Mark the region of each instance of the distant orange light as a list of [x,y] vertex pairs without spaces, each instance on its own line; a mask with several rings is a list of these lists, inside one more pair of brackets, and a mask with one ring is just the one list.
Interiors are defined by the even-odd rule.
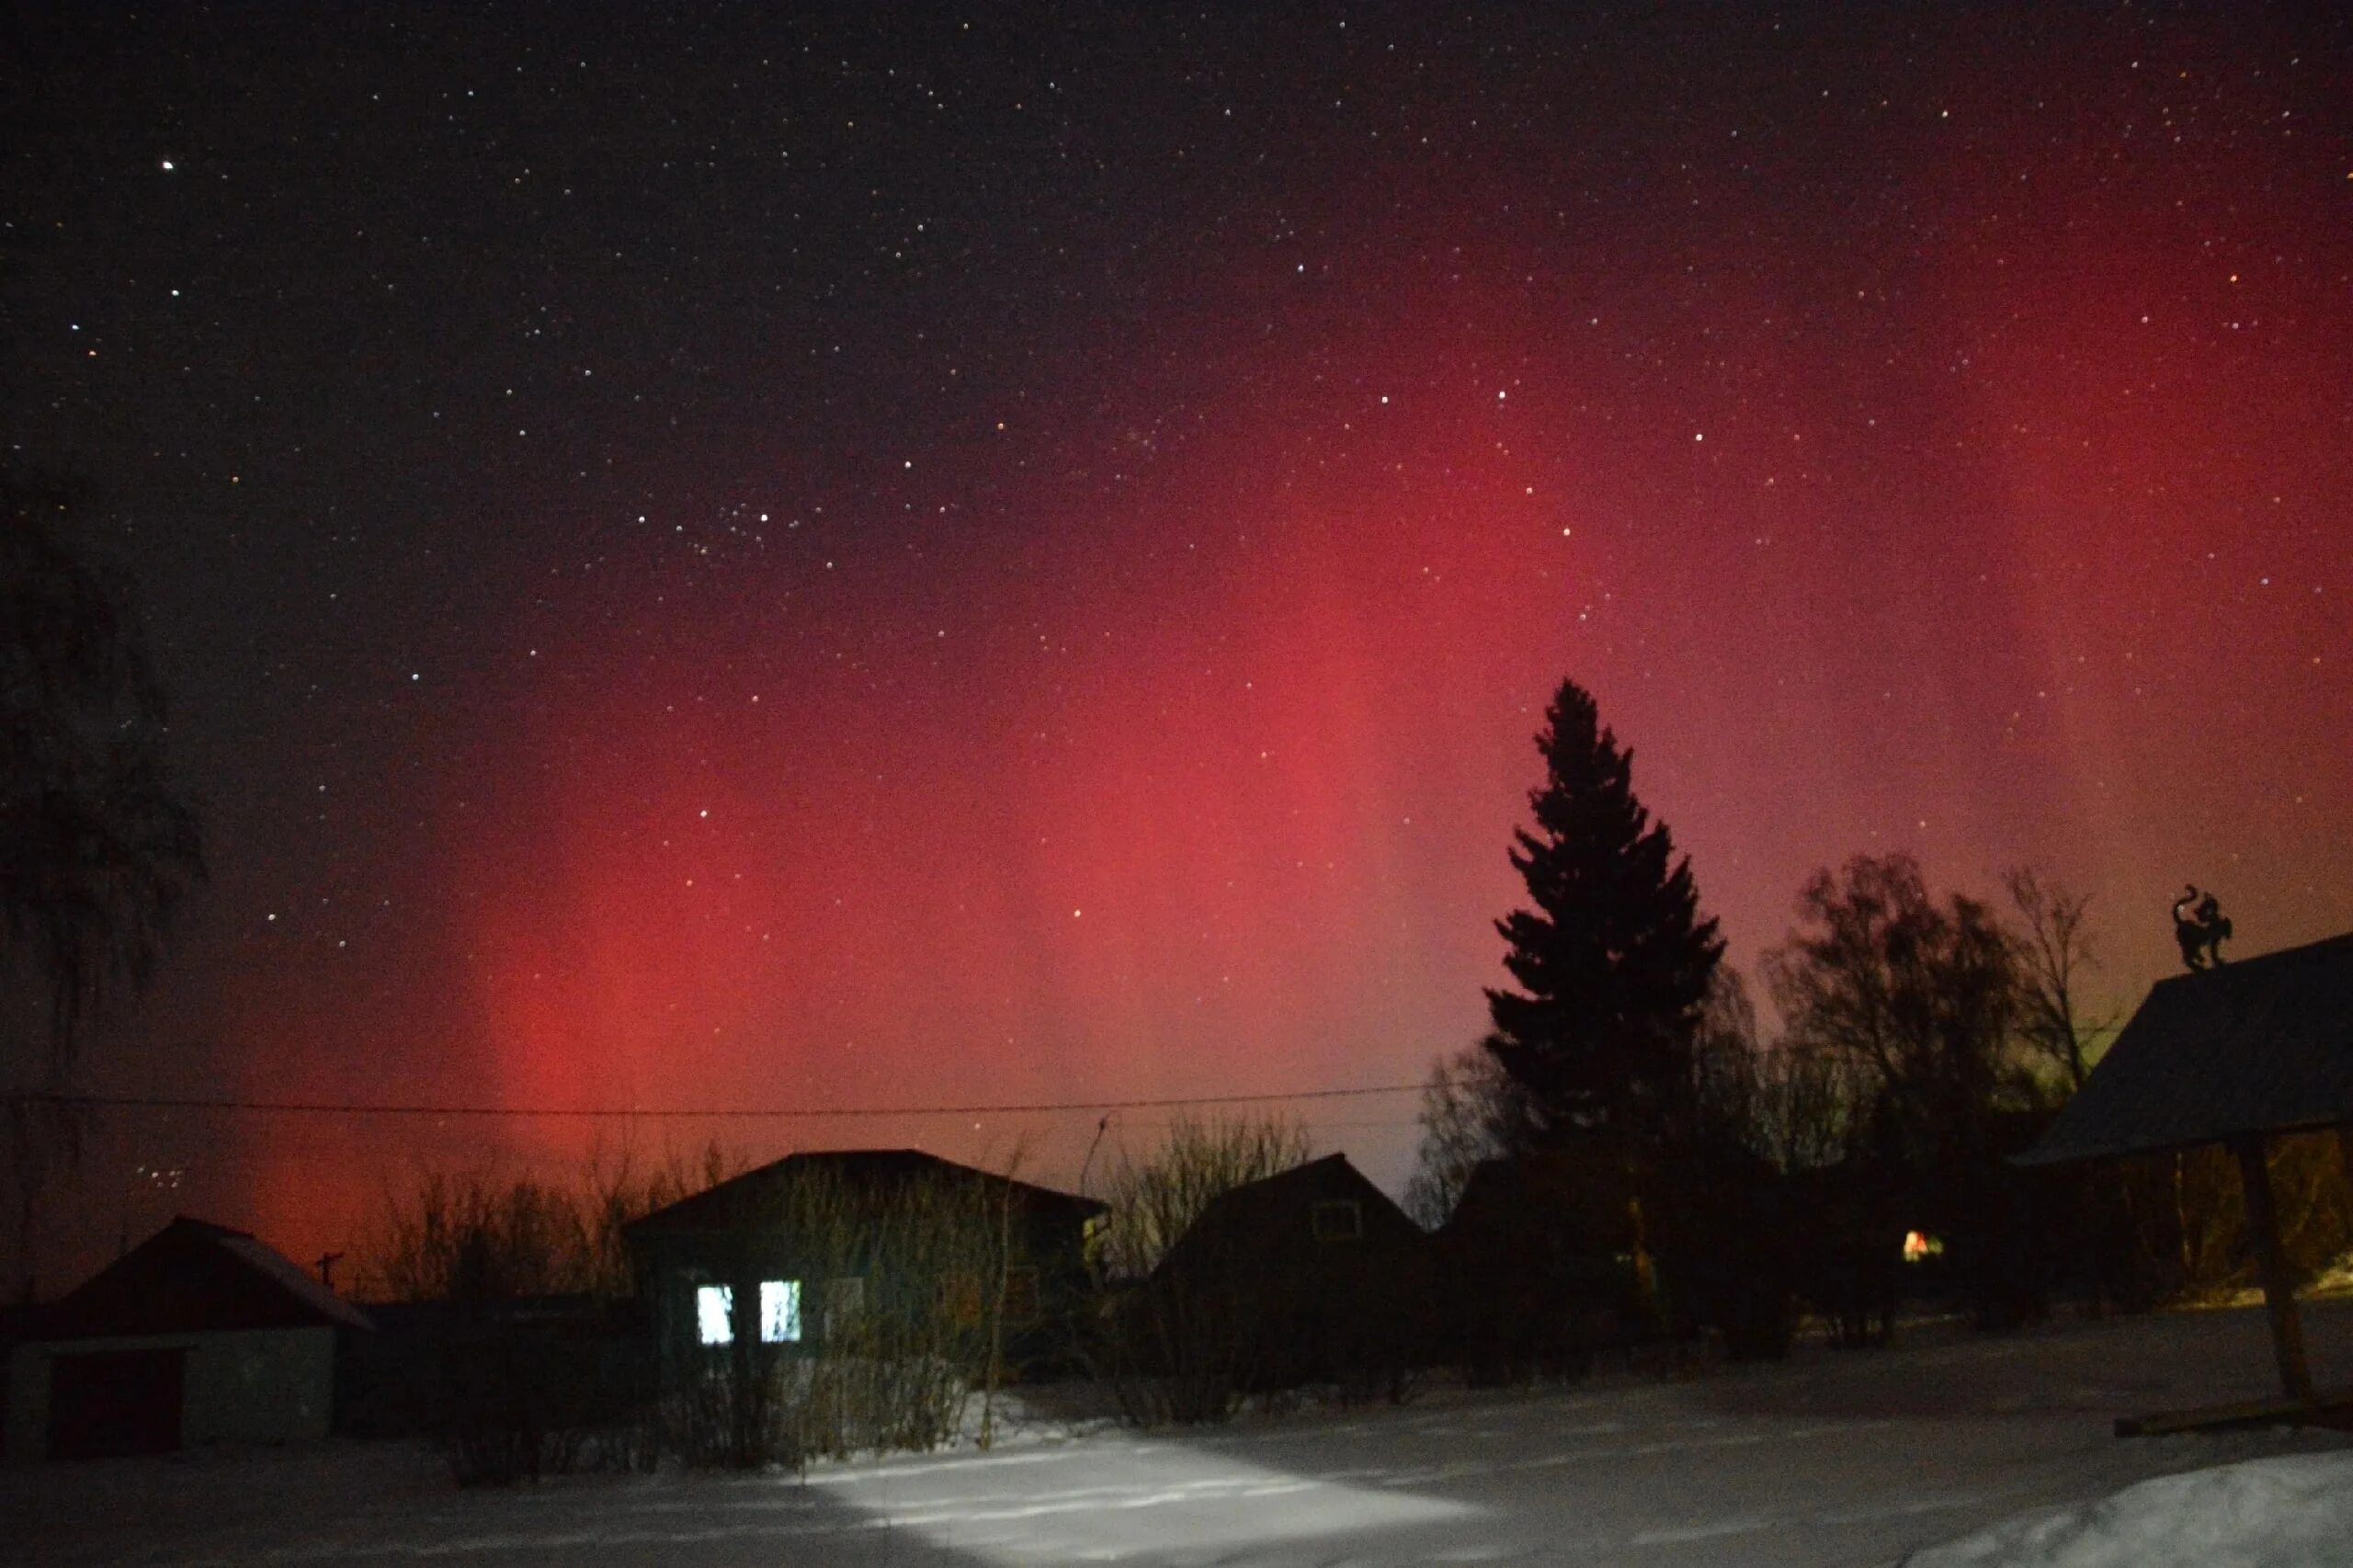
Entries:
[[1942,1240],[1917,1230],[1911,1230],[1905,1233],[1903,1244],[1902,1254],[1904,1262],[1911,1264],[1920,1263],[1930,1257],[1940,1256],[1945,1249]]

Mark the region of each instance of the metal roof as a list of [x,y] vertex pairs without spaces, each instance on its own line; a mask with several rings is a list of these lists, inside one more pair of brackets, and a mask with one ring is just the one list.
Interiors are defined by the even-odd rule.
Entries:
[[2173,977],[2158,983],[2036,1147],[2018,1159],[2021,1165],[2047,1165],[2181,1148],[2256,1133],[2289,1132],[2353,1123],[2353,932],[2325,940]]
[[775,1195],[801,1175],[824,1175],[868,1193],[922,1179],[980,1183],[1010,1188],[1014,1199],[1030,1211],[1061,1214],[1074,1223],[1104,1211],[1107,1206],[1099,1201],[977,1169],[916,1149],[810,1152],[791,1154],[729,1179],[641,1217],[623,1228],[633,1234],[704,1231],[730,1231],[771,1221],[775,1214]]
[[41,1332],[44,1338],[62,1339],[300,1326],[311,1323],[372,1330],[371,1320],[278,1252],[246,1233],[183,1215],[75,1289],[51,1308]]

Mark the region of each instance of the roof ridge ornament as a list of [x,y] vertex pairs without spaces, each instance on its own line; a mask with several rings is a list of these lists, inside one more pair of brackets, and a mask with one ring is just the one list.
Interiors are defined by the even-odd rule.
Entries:
[[2176,936],[2186,968],[2194,971],[2222,965],[2225,961],[2221,953],[2221,944],[2233,936],[2233,923],[2221,913],[2218,899],[2212,892],[2202,892],[2194,884],[2186,884],[2184,892],[2170,907]]

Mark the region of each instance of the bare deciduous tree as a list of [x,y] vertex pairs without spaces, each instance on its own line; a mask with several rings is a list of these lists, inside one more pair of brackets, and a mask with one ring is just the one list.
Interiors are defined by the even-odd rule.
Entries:
[[1303,1164],[1312,1151],[1304,1128],[1287,1120],[1177,1120],[1162,1146],[1145,1160],[1122,1160],[1108,1183],[1109,1213],[1099,1241],[1098,1264],[1109,1292],[1099,1339],[1090,1349],[1097,1371],[1110,1383],[1128,1418],[1142,1425],[1223,1420],[1251,1381],[1264,1324],[1265,1295],[1242,1259],[1204,1255],[1178,1278],[1154,1278],[1161,1263],[1220,1195]]
[[2020,924],[2015,940],[2019,982],[2018,1028],[2021,1040],[2063,1075],[2069,1093],[2080,1088],[2117,1022],[2113,1013],[2087,1018],[2082,1011],[2081,985],[2096,960],[2086,921],[2089,900],[2031,868],[2020,867],[2005,873],[2004,883]]
[[[1984,904],[1959,894],[1932,899],[1915,859],[1900,854],[1850,858],[1836,875],[1818,871],[1800,894],[1801,925],[1766,963],[1790,1043],[1843,1062],[1862,1092],[1848,1132],[1859,1155],[1847,1163],[1841,1199],[1901,1195],[1918,1223],[1946,1235],[1955,1274],[1964,1281],[1981,1326],[2017,1324],[2040,1312],[2042,1298],[2024,1198],[2003,1160],[2023,1137],[2018,1112],[2037,1100],[2031,1077],[2015,1055],[2019,984],[2016,942]],[[1860,1209],[1874,1230],[1889,1221]]]
[[78,558],[67,536],[86,505],[74,486],[0,476],[0,1077],[18,1263],[29,1272],[39,1206],[49,1179],[78,1149],[84,1112],[62,1092],[92,1019],[107,1003],[144,984],[185,895],[206,874],[197,812],[165,767],[165,703],[124,585]]
[[494,1169],[420,1171],[411,1189],[387,1192],[361,1247],[358,1290],[363,1299],[393,1302],[439,1301],[468,1296],[494,1299],[561,1294],[630,1295],[635,1288],[621,1233],[628,1222],[735,1173],[743,1163],[713,1143],[690,1159],[676,1154],[650,1166],[630,1150],[593,1153],[574,1183],[502,1175]]
[[1941,903],[1929,897],[1916,860],[1900,854],[1851,858],[1836,876],[1817,871],[1800,894],[1801,927],[1766,959],[1769,983],[1791,1040],[1845,1058],[1865,1071],[1882,1113],[1898,1119],[1894,1130],[1910,1140],[1965,1137],[1979,1128],[1984,1113],[2015,1096],[2021,1081],[2009,1054],[2020,986],[2013,942],[1984,904],[1956,893]]
[[1526,1147],[1535,1131],[1523,1090],[1502,1068],[1492,1050],[1483,1041],[1432,1064],[1417,1119],[1422,1131],[1415,1170],[1407,1186],[1403,1205],[1409,1215],[1427,1229],[1435,1229],[1449,1215],[1477,1165]]
[[609,1346],[574,1333],[554,1333],[540,1308],[521,1312],[521,1303],[567,1297],[573,1326],[597,1324],[636,1288],[621,1230],[631,1221],[724,1176],[733,1164],[714,1143],[695,1163],[676,1156],[649,1166],[623,1149],[616,1157],[598,1151],[573,1181],[504,1175],[494,1169],[422,1172],[407,1192],[387,1191],[378,1218],[362,1243],[360,1292],[379,1301],[437,1304],[422,1321],[430,1356],[372,1385],[371,1419],[432,1430],[446,1441],[453,1472],[461,1483],[497,1483],[582,1467],[642,1468],[657,1453],[652,1369],[635,1335],[619,1335]]

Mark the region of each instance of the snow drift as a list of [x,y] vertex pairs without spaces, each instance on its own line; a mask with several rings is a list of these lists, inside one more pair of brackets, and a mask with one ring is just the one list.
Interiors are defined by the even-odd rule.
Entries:
[[1910,1555],[1906,1568],[2309,1568],[2353,1562],[2353,1451],[2270,1458],[2176,1474],[2134,1484],[2101,1500],[2008,1520],[1961,1540]]

